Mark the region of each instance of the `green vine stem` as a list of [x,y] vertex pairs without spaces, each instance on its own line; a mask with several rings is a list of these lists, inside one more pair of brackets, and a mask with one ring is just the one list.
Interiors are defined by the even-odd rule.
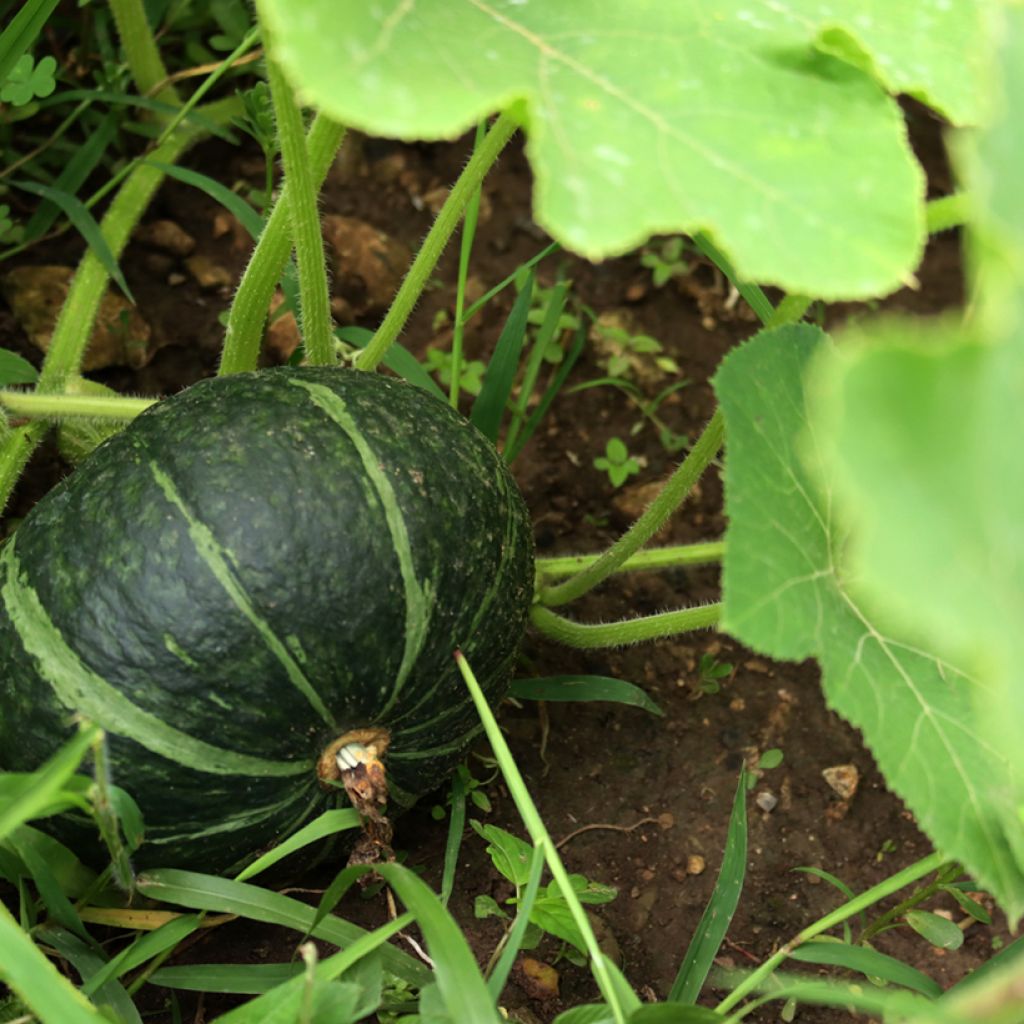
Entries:
[[371,341],[355,361],[356,369],[374,370],[400,333],[423,290],[444,248],[478,186],[516,130],[518,124],[509,114],[503,113],[496,120],[468,162],[451,190],[412,264],[384,319]]
[[[273,207],[240,282],[229,312],[224,344],[218,374],[224,374],[248,371],[256,368],[269,306],[276,287],[283,273],[291,251],[290,212],[293,192],[286,179]],[[305,145],[314,190],[318,192],[345,136],[346,128],[322,114],[317,114],[306,136]]]
[[35,418],[60,419],[71,417],[85,417],[96,419],[119,421],[130,421],[155,403],[156,399],[60,394],[42,394],[27,392],[0,390],[0,406],[16,415]]
[[542,588],[538,597],[542,605],[552,607],[567,603],[585,594],[615,572],[659,531],[688,495],[701,475],[720,449],[724,439],[724,418],[719,408],[713,416],[681,465],[677,468],[653,502],[622,537],[582,572],[555,586]]
[[[725,556],[725,541],[714,541],[682,545],[677,545],[638,551],[613,571],[620,573],[717,563]],[[571,576],[593,565],[603,554],[591,555],[574,555],[539,558],[535,562],[538,580],[544,582],[553,578]]]
[[321,226],[317,204],[317,194],[307,156],[302,118],[291,88],[275,61],[269,58],[266,63],[268,80],[274,108],[285,178],[290,184],[290,200],[289,205],[292,238],[295,249],[300,291],[300,328],[307,359],[313,365],[332,365],[335,361],[329,297]]
[[571,883],[558,851],[531,797],[516,763],[475,676],[460,650],[455,652],[456,661],[476,707],[485,731],[520,816],[535,847],[541,850],[548,867],[559,886],[566,903],[586,946],[595,980],[617,1024],[625,1024],[627,1013],[592,927]]
[[609,623],[587,624],[579,623],[560,616],[540,605],[533,605],[530,612],[531,622],[538,631],[553,640],[567,646],[582,649],[617,647],[684,633],[717,625],[721,614],[721,605],[716,603]]
[[926,224],[928,232],[932,234],[951,229],[966,223],[969,217],[969,203],[967,193],[960,192],[937,198],[930,201],[926,204]]
[[763,983],[794,950],[804,943],[838,925],[892,894],[942,867],[949,859],[938,853],[934,853],[918,861],[866,891],[804,929],[748,975],[715,1008],[716,1012],[724,1015]]
[[[110,5],[116,24],[119,40],[124,49],[127,62],[139,94],[146,96],[160,84],[167,81],[168,76],[147,18],[142,0],[111,0]],[[175,105],[180,101],[174,86],[166,85],[155,94],[156,99]]]

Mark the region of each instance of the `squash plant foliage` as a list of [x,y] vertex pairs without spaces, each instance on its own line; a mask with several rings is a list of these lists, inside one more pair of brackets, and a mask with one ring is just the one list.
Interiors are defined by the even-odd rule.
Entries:
[[786,2],[769,5],[733,0],[708,6],[667,3],[553,5],[520,0],[418,5],[348,5],[341,19],[332,0],[303,0],[301,18],[291,0],[266,0],[262,8],[277,57],[303,95],[334,117],[370,132],[407,138],[451,138],[494,109],[510,109],[527,131],[538,221],[568,247],[594,258],[625,251],[656,229],[706,233],[725,251],[738,277],[825,299],[881,296],[912,280],[926,235],[923,174],[909,147],[896,93],[910,94],[958,125],[991,122],[972,160],[959,161],[970,188],[976,304],[973,315],[935,325],[895,321],[863,327],[838,348],[815,327],[794,325],[763,334],[728,357],[716,381],[727,429],[727,544],[724,562],[723,627],[751,646],[780,658],[818,657],[830,705],[861,728],[883,771],[940,849],[965,863],[1016,921],[1024,912],[1024,651],[1018,638],[1024,591],[1024,484],[1014,438],[1020,435],[1023,216],[1013,180],[1022,158],[1008,114],[1024,101],[1020,37],[1004,53],[1005,94],[993,99],[988,39],[992,21],[1020,16],[975,2]]

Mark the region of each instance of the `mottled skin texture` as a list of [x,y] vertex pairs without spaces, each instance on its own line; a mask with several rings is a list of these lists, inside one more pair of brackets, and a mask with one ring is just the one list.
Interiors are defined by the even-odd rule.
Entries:
[[[108,726],[114,779],[138,800],[147,822],[147,840],[135,861],[223,870],[340,799],[317,786],[313,768],[322,747],[347,729],[382,724],[393,734],[387,764],[395,797],[406,802],[440,783],[458,762],[477,725],[476,715],[451,656],[456,645],[464,650],[492,702],[502,697],[520,640],[532,589],[532,544],[528,517],[514,483],[493,447],[461,417],[420,389],[374,374],[310,368],[272,370],[203,382],[145,413],[43,500],[21,526],[0,565],[0,588],[12,573],[35,593],[56,630],[84,666],[161,721],[218,748],[295,765],[295,776],[273,778],[205,772],[192,756],[178,763]],[[19,635],[18,615],[0,602],[0,768],[26,771],[39,765],[70,734],[72,710],[57,700]],[[412,573],[430,608],[425,637],[397,697],[394,686],[404,657],[409,591],[383,507],[390,501],[405,527]],[[364,452],[298,381],[337,395],[365,441]],[[294,681],[296,673],[308,682],[333,720],[328,723]],[[213,561],[196,550],[196,529],[210,537]],[[365,451],[372,451],[376,469],[367,472]]]

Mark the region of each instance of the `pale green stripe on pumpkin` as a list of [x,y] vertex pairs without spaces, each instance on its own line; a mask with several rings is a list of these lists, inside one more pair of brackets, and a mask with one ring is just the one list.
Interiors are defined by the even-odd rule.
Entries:
[[228,595],[235,606],[248,620],[283,667],[290,681],[328,726],[336,730],[338,725],[318,693],[290,653],[286,644],[279,639],[269,624],[259,615],[229,562],[230,555],[219,543],[207,525],[195,517],[178,491],[170,477],[152,460],[149,466],[154,479],[167,499],[179,512],[186,521],[190,536],[198,554]]
[[[460,751],[482,732],[483,728],[482,724],[478,724],[460,737],[445,744],[427,749],[405,750],[400,751],[390,750],[386,756],[386,761],[413,761],[429,759]],[[392,744],[400,744],[403,735],[399,732],[392,739]]]
[[408,530],[394,490],[378,459],[347,409],[344,399],[325,386],[293,379],[288,382],[307,391],[312,400],[351,440],[375,489],[383,508],[387,525],[398,561],[404,588],[406,611],[403,656],[386,704],[378,714],[385,716],[397,701],[401,690],[421,650],[427,634],[431,612],[431,600],[427,589],[416,578]]
[[34,658],[39,674],[51,687],[58,700],[71,711],[79,713],[111,733],[128,738],[156,754],[200,772],[257,777],[282,777],[299,775],[311,771],[309,762],[274,761],[219,748],[182,732],[134,704],[123,694],[89,669],[69,646],[46,612],[35,591],[26,580],[15,553],[16,538],[6,545],[0,557],[8,562],[7,578],[0,592],[10,620],[17,631],[26,652]]

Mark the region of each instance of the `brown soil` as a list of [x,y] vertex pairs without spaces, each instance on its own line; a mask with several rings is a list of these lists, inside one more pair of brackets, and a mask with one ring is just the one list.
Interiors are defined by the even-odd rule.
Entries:
[[[626,975],[644,997],[664,997],[714,884],[739,767],[770,747],[782,749],[785,763],[760,778],[752,796],[769,793],[779,802],[767,813],[751,798],[748,872],[743,896],[720,962],[750,967],[841,900],[832,887],[794,869],[817,865],[861,891],[931,851],[908,813],[886,789],[858,735],[824,707],[816,664],[776,664],[713,632],[610,652],[577,653],[529,638],[524,651],[530,674],[589,673],[615,676],[641,684],[666,712],[664,718],[610,704],[508,707],[502,720],[514,753],[553,837],[572,837],[561,849],[569,869],[620,889],[616,900],[597,911],[618,948]],[[675,463],[649,425],[629,437],[640,414],[610,387],[560,395],[544,426],[513,466],[534,517],[540,555],[602,550],[623,530]],[[674,431],[694,437],[714,409],[708,381],[726,350],[757,329],[741,302],[731,310],[714,272],[700,264],[688,278],[657,289],[635,255],[593,266],[560,254],[547,260],[541,278],[549,283],[560,264],[573,280],[575,295],[598,311],[626,306],[638,329],[660,340],[690,383],[662,406],[661,415]],[[204,291],[191,277],[172,287],[167,278],[183,271],[177,261],[133,243],[122,264],[160,350],[142,371],[111,369],[94,375],[120,389],[154,395],[172,392],[214,370],[222,333],[216,317],[229,302],[229,288]],[[334,171],[324,193],[323,211],[361,219],[414,250],[429,226],[436,190],[455,178],[468,144],[402,147],[365,141]],[[471,273],[488,288],[546,243],[529,216],[529,174],[522,154],[513,148],[489,178]],[[620,577],[569,609],[581,621],[606,620],[716,599],[717,573],[707,569]],[[206,196],[177,183],[166,184],[146,219],[171,218],[197,240],[199,253],[237,279],[246,256],[245,240],[230,230],[218,236],[219,210]],[[476,895],[510,896],[474,832],[467,830],[451,907],[483,964],[501,937],[501,922],[473,918]],[[179,962],[283,960],[293,956],[295,936],[238,922],[212,931],[185,952]],[[1001,917],[996,928],[969,927],[963,951],[945,955],[901,930],[881,937],[879,948],[912,962],[947,986],[990,954],[992,938],[1006,933]],[[893,296],[885,305],[927,313],[958,302],[962,291],[958,237],[949,233],[933,240],[920,273],[921,288]],[[660,539],[676,543],[718,538],[724,530],[718,474],[712,470]],[[561,1009],[596,997],[589,973],[560,959],[561,997],[544,1001],[514,981],[504,1002],[524,1021],[549,1021]],[[447,829],[423,807],[399,822],[396,845],[438,885]],[[402,340],[420,354],[434,336],[434,316],[453,307],[456,249],[451,247]],[[254,158],[213,142],[192,154],[189,163],[230,183],[244,178],[259,186],[263,170]],[[646,461],[642,472],[617,492],[592,462],[615,435]],[[949,188],[938,129],[924,113],[912,108],[909,115],[935,191]],[[35,460],[10,511],[21,516],[66,468],[50,449]],[[512,300],[507,292],[475,322],[467,342],[471,356],[487,357]],[[476,816],[523,835],[515,808],[500,781],[486,787],[494,810]],[[823,780],[822,769],[851,762],[861,771],[860,789],[844,804]],[[701,693],[698,664],[704,653],[735,666],[717,694]],[[28,252],[26,262],[75,262],[79,245],[71,236]],[[338,910],[369,926],[386,920],[386,903],[352,898]],[[200,1006],[187,994],[180,997],[186,1020],[210,1018],[232,1001],[213,997]],[[365,308],[360,322],[373,327],[380,314],[350,282],[340,282],[348,308]],[[0,344],[30,351],[10,316],[0,307]],[[604,376],[589,348],[570,379],[576,383]],[[845,1012],[801,1010],[800,1021],[847,1020]],[[314,891],[328,884],[331,869],[293,882]],[[553,962],[558,947],[548,939],[534,955]],[[864,310],[846,307],[828,311],[828,323]],[[167,994],[151,989],[150,1009],[159,1012]],[[774,1020],[778,1008],[767,1008],[759,1019]],[[707,869],[690,874],[696,856]],[[490,773],[474,760],[477,776]]]

